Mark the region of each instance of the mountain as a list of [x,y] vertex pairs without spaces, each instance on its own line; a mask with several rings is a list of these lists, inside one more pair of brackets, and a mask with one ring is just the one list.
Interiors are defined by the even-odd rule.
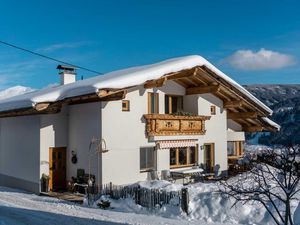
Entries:
[[276,85],[243,85],[246,89],[263,102],[273,110],[273,114],[271,118],[273,120],[281,126],[281,130],[279,132],[271,133],[268,132],[264,133],[260,133],[248,134],[246,135],[248,143],[259,144],[272,145],[277,144],[281,144],[300,143],[300,84],[291,84],[283,85],[280,84]]
[[29,87],[19,86],[14,86],[7,89],[3,90],[0,91],[0,100],[15,96],[20,95],[25,93],[34,91],[35,90]]

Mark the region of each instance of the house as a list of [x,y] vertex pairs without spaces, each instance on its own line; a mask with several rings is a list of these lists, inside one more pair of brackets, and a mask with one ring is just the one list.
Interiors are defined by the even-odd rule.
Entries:
[[217,164],[225,173],[228,168],[228,157],[235,157],[242,154],[245,131],[251,132],[264,131],[276,131],[281,127],[267,118],[273,112],[241,86],[200,56],[189,56],[173,59],[150,65],[122,70],[83,80],[76,81],[76,67],[60,66],[61,85],[25,94],[0,101],[0,185],[16,187],[39,193],[41,174],[50,175],[50,187],[54,190],[65,187],[67,182],[77,175],[78,169],[94,175],[97,184],[105,184],[111,182],[115,184],[125,184],[147,179],[147,171],[153,169],[159,172],[163,170],[179,170],[203,163],[211,170]]

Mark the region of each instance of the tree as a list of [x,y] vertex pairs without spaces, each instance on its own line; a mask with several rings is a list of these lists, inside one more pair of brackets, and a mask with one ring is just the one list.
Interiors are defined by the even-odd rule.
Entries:
[[290,146],[285,148],[269,150],[265,150],[259,153],[256,157],[248,158],[248,162],[250,167],[249,171],[239,175],[238,179],[234,178],[221,182],[220,191],[236,200],[235,201],[234,205],[240,202],[244,203],[251,202],[259,202],[270,214],[277,225],[294,225],[291,210],[291,206],[294,201],[299,202],[300,186],[299,187],[300,177],[300,163],[299,146]]

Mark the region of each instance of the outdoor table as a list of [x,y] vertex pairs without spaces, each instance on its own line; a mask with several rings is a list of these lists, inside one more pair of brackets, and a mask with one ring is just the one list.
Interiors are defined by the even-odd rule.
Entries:
[[174,175],[179,177],[182,178],[183,183],[184,185],[188,183],[183,182],[185,181],[185,178],[190,177],[193,175],[202,173],[204,170],[201,168],[196,168],[194,169],[187,169],[175,171],[171,171],[172,176]]

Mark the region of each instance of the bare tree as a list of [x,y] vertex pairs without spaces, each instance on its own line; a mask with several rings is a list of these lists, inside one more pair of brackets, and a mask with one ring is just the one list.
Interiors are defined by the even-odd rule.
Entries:
[[234,206],[239,202],[245,203],[250,202],[259,202],[270,214],[276,224],[293,225],[293,221],[291,209],[291,205],[295,201],[299,202],[298,196],[300,191],[299,183],[300,179],[300,163],[299,146],[291,146],[279,149],[266,150],[258,154],[256,158],[249,158],[248,162],[250,167],[249,171],[239,175],[238,179],[234,178],[222,182],[220,186],[220,191],[225,194],[235,199]]

